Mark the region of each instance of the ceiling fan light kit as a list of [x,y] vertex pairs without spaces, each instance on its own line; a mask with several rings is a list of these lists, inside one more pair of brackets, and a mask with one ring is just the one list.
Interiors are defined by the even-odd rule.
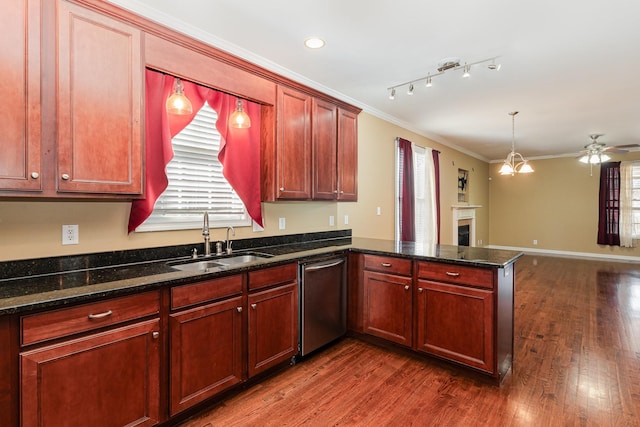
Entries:
[[436,72],[429,72],[426,76],[415,79],[396,85],[388,87],[387,90],[389,93],[389,99],[393,100],[395,97],[396,89],[403,86],[408,86],[407,95],[414,95],[414,84],[423,81],[425,82],[425,87],[432,87],[433,83],[432,82],[433,77],[442,75],[451,70],[463,70],[462,78],[467,78],[471,76],[471,68],[476,65],[488,63],[487,67],[489,70],[496,71],[500,70],[501,65],[496,63],[496,59],[500,57],[498,56],[486,59],[469,63],[461,64],[461,60],[458,58],[446,58],[440,61],[435,71]]
[[598,138],[605,135],[596,133],[589,135],[591,142],[584,146],[583,154],[578,156],[580,164],[581,163],[590,165],[590,176],[592,176],[593,165],[609,161],[612,158],[606,153],[618,153],[623,154],[628,152],[627,148],[639,147],[640,145],[634,144],[611,146],[607,146],[603,142],[598,142]]

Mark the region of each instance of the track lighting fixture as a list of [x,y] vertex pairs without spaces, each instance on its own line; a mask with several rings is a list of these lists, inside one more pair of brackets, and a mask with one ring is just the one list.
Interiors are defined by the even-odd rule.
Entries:
[[457,70],[462,69],[463,73],[462,77],[466,78],[470,77],[470,73],[472,66],[490,62],[487,69],[496,71],[500,69],[501,65],[496,63],[497,56],[479,61],[468,63],[460,64],[460,60],[456,58],[448,58],[441,61],[437,68],[437,72],[428,73],[427,76],[412,80],[387,88],[390,92],[389,97],[390,101],[395,99],[395,89],[404,86],[408,86],[407,95],[414,95],[414,84],[424,80],[425,84],[425,87],[432,87],[432,78],[441,75],[450,70]]

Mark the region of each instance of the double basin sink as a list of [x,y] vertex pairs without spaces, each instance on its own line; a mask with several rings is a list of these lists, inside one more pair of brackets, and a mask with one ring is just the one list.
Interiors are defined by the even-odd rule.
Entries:
[[183,271],[188,271],[199,272],[197,271],[208,272],[215,271],[215,269],[224,269],[266,259],[272,257],[272,255],[253,253],[245,253],[245,254],[226,257],[184,261],[179,263],[170,263],[171,268]]

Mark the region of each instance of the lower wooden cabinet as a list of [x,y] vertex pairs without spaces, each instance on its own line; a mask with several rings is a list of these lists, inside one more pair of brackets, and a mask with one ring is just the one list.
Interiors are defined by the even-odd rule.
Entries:
[[240,296],[183,311],[170,315],[170,414],[173,415],[222,391],[243,381],[242,357],[243,321],[243,300]]
[[494,339],[493,324],[494,320],[493,291],[423,280],[418,280],[417,291],[416,346],[417,350],[458,362],[491,373],[494,369]]
[[159,377],[159,319],[140,322],[83,337],[20,353],[20,378],[21,382],[20,401],[22,427],[47,425],[58,426],[150,426],[158,423],[160,418]]
[[288,284],[250,294],[248,299],[249,307],[248,311],[249,341],[248,345],[249,357],[248,373],[250,377],[290,359],[298,353],[298,285],[295,281]]
[[403,276],[369,271],[365,271],[363,287],[364,293],[364,317],[363,324],[365,333],[389,340],[393,342],[407,346],[412,346],[412,278]]

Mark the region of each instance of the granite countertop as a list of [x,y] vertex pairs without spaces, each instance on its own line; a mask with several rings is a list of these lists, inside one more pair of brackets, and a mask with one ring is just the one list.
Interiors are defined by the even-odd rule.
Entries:
[[172,253],[159,253],[159,257],[155,258],[147,253],[143,256],[132,257],[124,263],[122,257],[110,258],[110,253],[68,258],[63,257],[47,259],[56,265],[48,270],[39,270],[37,261],[13,263],[21,267],[12,267],[11,263],[0,263],[0,315],[26,312],[38,309],[59,307],[69,304],[109,297],[126,295],[173,285],[178,285],[286,263],[310,260],[354,250],[366,253],[428,260],[486,268],[502,268],[514,262],[521,256],[522,252],[443,245],[424,247],[416,244],[384,240],[340,236],[322,240],[290,243],[241,249],[233,254],[253,253],[267,256],[255,261],[234,266],[222,267],[209,271],[180,271],[172,268],[171,263],[191,261],[189,256],[174,257]]

